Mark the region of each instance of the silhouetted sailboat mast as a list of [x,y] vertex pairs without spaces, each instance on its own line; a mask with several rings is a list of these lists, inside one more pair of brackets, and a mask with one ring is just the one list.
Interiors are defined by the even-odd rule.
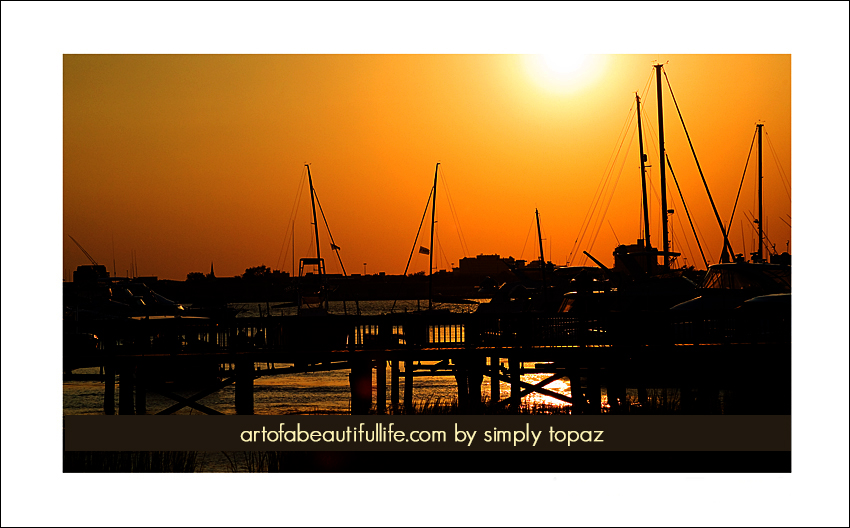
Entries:
[[[766,245],[765,240],[767,239],[763,225],[763,176],[762,143],[763,123],[756,123],[756,128],[753,139],[753,144],[758,137],[758,179],[757,186],[758,216],[752,219],[753,228],[757,234],[758,245],[756,249],[750,253],[750,257],[753,262],[765,262]],[[732,218],[730,218],[729,227],[731,229],[732,223],[740,194],[746,175],[748,165],[752,150],[753,145],[751,144],[749,153],[742,177],[737,197],[733,209]],[[745,238],[742,232],[742,243],[745,247]]]
[[542,233],[540,225],[539,211],[536,207],[535,212],[537,226],[540,260],[542,283],[544,298],[544,303],[548,305],[548,299],[546,287],[546,263],[543,248],[543,242]]
[[758,139],[758,259],[760,262],[764,260],[764,256],[763,249],[764,245],[763,218],[763,188],[762,159],[762,123],[757,123]]
[[668,230],[668,211],[666,191],[665,155],[664,140],[663,113],[661,79],[661,63],[654,65],[656,72],[657,101],[658,109],[659,147],[660,167],[661,199],[662,221],[662,245],[664,264],[664,269],[669,271],[670,263],[670,248]]
[[[305,164],[307,170],[310,189],[313,222],[316,245],[316,258],[300,258],[297,292],[298,290],[298,315],[306,314],[315,315],[328,313],[328,291],[325,274],[325,267],[320,251],[318,226],[316,210],[316,198],[309,164]],[[311,278],[310,273],[305,274],[305,269],[308,265],[314,270],[315,276]]]
[[[304,165],[307,167],[311,199],[312,212],[316,246],[316,257],[317,261],[321,262],[319,236],[319,234],[316,211],[315,194],[309,163]],[[319,264],[319,275],[323,275],[323,266]]]
[[429,255],[429,302],[428,307],[430,311],[432,309],[433,291],[433,266],[434,244],[435,218],[437,187],[437,180],[438,170],[440,163],[438,162],[435,168],[435,173],[432,194],[433,198],[432,207],[432,214],[431,231]]
[[644,235],[645,247],[647,251],[651,248],[650,239],[650,227],[648,211],[648,204],[646,178],[646,165],[647,157],[644,152],[641,116],[640,97],[636,92],[637,114],[637,119],[639,142],[641,169],[642,199],[644,224]]
[[[328,278],[324,261],[321,256],[318,223],[318,213],[321,213],[325,227],[328,233],[331,251],[335,252],[343,277],[347,275],[340,253],[340,246],[336,245],[318,195],[315,190],[309,164],[305,164],[307,171],[310,189],[312,216],[316,248],[316,258],[302,258],[299,274],[299,279],[303,273],[305,266],[315,266],[317,280],[311,281],[315,283],[311,297],[315,298],[318,294],[321,298],[322,310],[327,311],[329,307],[328,302],[328,293],[331,289],[327,282]],[[355,298],[355,304],[358,315],[360,313],[359,302]],[[343,310],[347,313],[345,301],[343,299]]]
[[[427,216],[429,206],[432,211],[431,234],[430,247],[426,248],[423,246],[419,246],[419,253],[429,255],[429,291],[428,295],[429,299],[429,311],[433,306],[433,281],[432,277],[433,267],[433,259],[435,224],[436,220],[435,215],[437,178],[438,170],[440,163],[436,163],[434,182],[424,209],[412,248],[403,274],[406,276],[408,271],[418,244],[424,222]],[[390,311],[394,311],[396,303],[395,300]]]

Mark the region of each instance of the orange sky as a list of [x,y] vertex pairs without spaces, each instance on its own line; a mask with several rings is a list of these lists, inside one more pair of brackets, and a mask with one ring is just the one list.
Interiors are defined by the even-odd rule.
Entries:
[[[583,263],[582,249],[609,265],[616,242],[633,244],[640,234],[640,179],[637,141],[633,123],[611,177],[620,177],[613,197],[594,241],[589,233],[569,258],[638,91],[644,95],[644,124],[652,185],[650,212],[654,245],[660,245],[656,100],[652,62],[662,60],[722,219],[728,222],[757,120],[763,121],[777,158],[764,140],[765,210],[769,237],[781,252],[790,238],[791,55],[593,55],[559,79],[557,68],[538,57],[518,55],[65,55],[63,65],[64,233],[77,239],[98,262],[125,275],[135,252],[139,274],[183,280],[190,271],[208,272],[212,261],[218,276],[233,276],[260,264],[291,271],[290,219],[306,162],[348,273],[395,273],[403,272],[432,183],[435,163],[442,163],[437,209],[440,269],[481,253],[535,259],[535,232],[529,233],[537,207],[540,211],[546,257],[559,265]],[[668,91],[664,85],[666,148],[711,262],[718,262],[722,239]],[[753,232],[743,213],[756,212],[754,155],[730,237],[736,252],[752,251]],[[668,196],[675,249],[684,251],[689,263],[703,267],[668,170]],[[308,195],[303,195],[295,225],[296,259],[312,253]],[[66,235],[63,240],[65,274],[89,261]],[[427,257],[417,257],[409,272],[427,269]],[[332,258],[323,228],[322,251]],[[340,270],[334,259],[328,257],[328,272]]]

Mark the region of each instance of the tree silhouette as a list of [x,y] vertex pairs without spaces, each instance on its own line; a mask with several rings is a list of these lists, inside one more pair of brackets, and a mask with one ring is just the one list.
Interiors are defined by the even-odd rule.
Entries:
[[268,277],[271,273],[271,269],[265,265],[261,265],[256,267],[247,268],[242,276],[245,280],[253,280],[262,279]]

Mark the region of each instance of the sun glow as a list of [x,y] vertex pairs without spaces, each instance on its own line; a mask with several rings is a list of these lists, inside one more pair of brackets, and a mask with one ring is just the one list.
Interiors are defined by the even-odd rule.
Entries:
[[577,74],[588,59],[588,55],[582,54],[563,54],[557,53],[555,54],[543,54],[542,59],[545,65],[553,76],[564,79]]
[[567,53],[549,53],[545,54],[529,56],[527,64],[531,76],[547,90],[561,92],[570,92],[578,90],[587,86],[597,77],[603,66],[601,57],[592,55]]

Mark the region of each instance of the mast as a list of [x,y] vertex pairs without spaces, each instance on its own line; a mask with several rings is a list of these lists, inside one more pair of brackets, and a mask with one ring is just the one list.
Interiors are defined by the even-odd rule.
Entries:
[[[319,232],[316,213],[315,196],[309,164],[305,164],[308,171],[308,178],[310,187],[313,221],[316,243],[316,254],[317,262],[320,258]],[[318,265],[318,273],[321,274],[324,266]]]
[[540,256],[540,261],[542,278],[544,295],[544,302],[548,304],[546,293],[546,272],[545,274],[546,267],[545,256],[544,256],[542,240],[542,234],[540,226],[539,212],[537,208],[535,210],[536,219],[537,223],[538,237]]
[[539,213],[538,209],[535,209],[535,213],[536,217],[538,234],[539,247],[541,267],[545,265],[545,259],[543,249],[542,239],[542,235],[540,226]]
[[643,202],[644,230],[645,244],[646,251],[650,248],[650,228],[648,210],[647,192],[646,183],[646,167],[645,163],[647,158],[644,152],[641,121],[640,102],[640,98],[636,92],[637,108],[637,116],[641,166],[642,196]]
[[668,215],[666,189],[665,163],[663,161],[665,158],[664,139],[663,116],[662,98],[661,75],[662,64],[654,65],[656,72],[657,97],[658,109],[659,149],[661,162],[660,167],[661,195],[662,223],[662,240],[664,255],[663,260],[665,269],[669,269],[670,261],[669,250],[670,252],[668,229]]
[[437,183],[438,168],[440,163],[438,162],[435,168],[435,172],[433,190],[432,216],[430,245],[429,254],[429,304],[428,309],[432,310],[433,286],[433,282],[432,278],[433,268],[434,242],[435,214],[436,205]]
[[764,244],[763,223],[763,194],[762,157],[762,130],[763,124],[757,124],[758,136],[758,221],[758,260],[762,262],[764,257],[763,248]]

